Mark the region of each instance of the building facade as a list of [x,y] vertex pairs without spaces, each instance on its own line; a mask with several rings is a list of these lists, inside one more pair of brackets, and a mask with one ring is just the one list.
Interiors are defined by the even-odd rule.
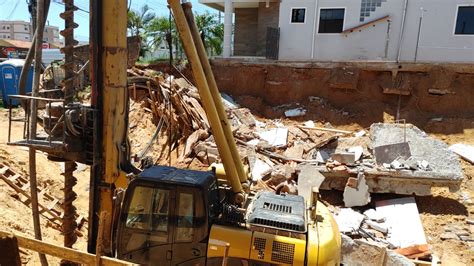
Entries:
[[[0,39],[24,41],[31,42],[33,35],[31,24],[30,22],[20,21],[0,21]],[[59,28],[55,26],[46,25],[44,30],[43,37],[43,42],[49,43],[59,47],[63,46],[63,42],[59,35]]]
[[200,2],[225,12],[228,24],[232,25],[224,35],[228,43],[226,56],[264,56],[289,61],[371,61],[436,62],[474,62],[474,0],[297,0],[200,0]]

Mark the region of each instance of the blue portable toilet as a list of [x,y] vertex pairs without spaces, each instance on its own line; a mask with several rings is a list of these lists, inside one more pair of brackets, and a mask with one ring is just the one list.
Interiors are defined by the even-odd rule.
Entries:
[[[19,80],[24,63],[24,59],[11,59],[0,63],[0,89],[2,93],[3,102],[4,106],[9,105],[9,95],[19,95],[19,90],[18,86],[19,84]],[[25,93],[28,93],[32,91],[33,69],[31,65],[29,70],[25,89]],[[13,98],[11,104],[15,106],[19,105],[19,100]]]

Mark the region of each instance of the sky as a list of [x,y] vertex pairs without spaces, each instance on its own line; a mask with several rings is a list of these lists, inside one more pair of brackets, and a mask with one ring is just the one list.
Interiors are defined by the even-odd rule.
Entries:
[[[30,16],[28,9],[27,0],[0,0],[0,20],[17,20],[30,21]],[[89,11],[89,0],[75,0],[75,5],[82,9],[75,12],[75,22],[80,26],[75,31],[75,38],[79,41],[88,42],[89,26],[89,14],[84,11]],[[131,10],[139,10],[142,5],[146,4],[152,8],[154,13],[161,16],[168,16],[167,0],[128,0],[131,5]],[[64,6],[62,4],[62,0],[51,0],[51,4],[47,22],[51,25],[58,26],[60,30],[64,28],[64,21],[58,16],[64,10]],[[191,0],[195,12],[202,13],[208,11],[211,13],[217,13],[217,11],[201,4],[196,0]]]

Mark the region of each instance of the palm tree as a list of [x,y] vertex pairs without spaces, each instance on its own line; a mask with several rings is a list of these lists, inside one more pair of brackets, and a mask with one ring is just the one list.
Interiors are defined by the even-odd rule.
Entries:
[[148,37],[147,34],[147,29],[149,25],[155,18],[155,14],[152,10],[148,5],[143,5],[139,11],[131,10],[128,11],[128,15],[127,26],[131,34],[139,37],[141,41],[141,46],[140,55],[144,55],[145,52],[149,50],[149,48],[146,41]]
[[150,41],[149,43],[150,47],[156,48],[162,44],[162,43],[166,43],[166,45],[169,49],[169,44],[167,38],[170,34],[172,43],[172,48],[178,50],[177,52],[181,51],[180,41],[176,29],[175,24],[173,20],[170,21],[168,17],[163,16],[157,17],[152,20],[147,28],[148,36]]
[[195,13],[195,19],[198,29],[199,29],[205,45],[207,49],[210,56],[216,55],[220,55],[222,53],[223,31],[223,24],[218,22],[215,14],[210,14],[207,10],[205,13],[199,14]]

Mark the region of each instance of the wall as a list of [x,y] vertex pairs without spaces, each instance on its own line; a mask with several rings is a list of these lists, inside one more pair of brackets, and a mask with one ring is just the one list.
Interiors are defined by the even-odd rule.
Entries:
[[411,61],[415,59],[416,43],[418,32],[418,26],[423,8],[423,15],[417,59],[419,61],[442,61],[465,62],[474,62],[474,35],[454,35],[454,30],[456,21],[457,5],[474,5],[474,0],[410,0],[408,8],[406,26],[404,33],[404,38],[402,47],[401,60],[406,61]]
[[[383,121],[386,113],[395,116],[400,97],[401,111],[402,117],[410,121],[422,119],[430,119],[434,117],[474,117],[474,106],[471,101],[474,97],[474,91],[472,87],[474,76],[474,64],[416,64],[410,63],[402,64],[378,62],[355,63],[247,63],[234,60],[211,60],[212,66],[219,89],[237,98],[251,96],[260,102],[251,108],[259,110],[259,105],[273,107],[284,104],[297,104],[308,105],[309,96],[315,96],[327,100],[333,107],[353,113],[358,113],[362,117],[370,117],[370,123]],[[405,92],[401,96],[391,92],[397,90]],[[392,75],[397,71],[397,77]],[[321,119],[330,119],[323,116]]]
[[257,47],[257,56],[265,56],[266,52],[266,44],[267,28],[270,27],[274,28],[278,28],[279,24],[279,14],[280,2],[270,2],[268,7],[266,7],[266,3],[261,2],[263,3],[259,3],[258,12]]
[[258,8],[235,8],[235,17],[234,40],[234,56],[255,56],[257,53],[257,37],[258,31],[257,27],[258,21]]
[[[380,60],[397,61],[404,6],[404,0],[382,0],[375,10],[368,13],[361,22],[361,4],[363,0],[299,0],[295,1],[287,0],[282,0],[280,6],[279,22],[281,34],[280,41],[280,60],[346,61],[351,60]],[[453,36],[457,4],[469,4],[474,5],[474,0],[407,0],[408,4],[400,60],[405,61],[415,61],[415,55],[421,9],[423,6],[423,20],[420,36],[417,61],[470,62],[474,61],[474,36]],[[346,7],[344,29],[348,29],[385,16],[390,15],[390,31],[388,47],[386,52],[388,21],[376,23],[374,27],[369,27],[347,34],[317,34],[319,23],[319,9],[332,7]],[[290,13],[292,7],[306,7],[306,23],[302,25],[296,24],[290,24]]]

